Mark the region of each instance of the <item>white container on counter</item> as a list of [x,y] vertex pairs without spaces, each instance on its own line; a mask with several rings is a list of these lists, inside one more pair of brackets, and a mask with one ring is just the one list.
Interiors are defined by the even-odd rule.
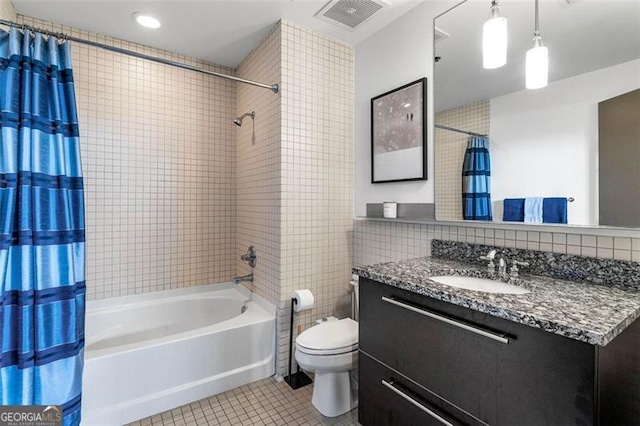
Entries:
[[397,202],[383,202],[383,217],[386,218],[397,218]]

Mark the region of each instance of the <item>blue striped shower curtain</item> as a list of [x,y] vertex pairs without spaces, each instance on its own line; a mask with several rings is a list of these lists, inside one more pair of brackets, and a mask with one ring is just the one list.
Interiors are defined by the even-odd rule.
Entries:
[[12,28],[9,33],[0,31],[0,262],[1,291],[0,322],[0,405],[62,405],[63,425],[77,425],[80,421],[81,381],[83,364],[85,289],[84,253],[85,247],[83,184],[80,161],[77,117],[69,43]]
[[483,136],[470,136],[464,158],[462,173],[462,184],[463,218],[466,220],[479,220],[492,221],[492,211],[490,189],[491,189],[490,180],[491,171],[489,147],[487,138]]

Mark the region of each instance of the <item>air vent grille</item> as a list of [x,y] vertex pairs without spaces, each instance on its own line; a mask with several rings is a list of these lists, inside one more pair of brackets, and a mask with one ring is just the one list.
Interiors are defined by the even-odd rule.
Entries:
[[383,7],[384,3],[371,0],[333,0],[323,7],[315,16],[320,19],[337,25],[345,29],[353,31],[360,25],[370,18]]

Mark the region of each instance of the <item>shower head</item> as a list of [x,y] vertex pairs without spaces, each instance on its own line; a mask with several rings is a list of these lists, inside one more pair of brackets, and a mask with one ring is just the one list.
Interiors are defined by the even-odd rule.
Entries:
[[244,118],[248,116],[252,118],[253,119],[255,119],[255,111],[253,111],[249,113],[246,113],[240,116],[235,118],[233,121],[237,126],[242,126],[242,122]]

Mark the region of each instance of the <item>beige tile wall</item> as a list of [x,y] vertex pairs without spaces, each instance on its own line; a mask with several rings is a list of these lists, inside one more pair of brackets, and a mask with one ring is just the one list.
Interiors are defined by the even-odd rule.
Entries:
[[[80,125],[87,219],[87,279],[89,300],[196,285],[228,281],[235,272],[235,159],[236,129],[232,122],[235,111],[235,83],[229,81],[73,43],[74,72]],[[76,29],[24,17],[18,17],[25,23],[225,73],[234,71],[177,55]]]
[[472,226],[441,224],[435,222],[425,223],[387,222],[375,220],[355,219],[355,265],[363,265],[426,256],[430,255],[431,239],[438,239],[463,242],[569,254],[629,261],[640,262],[640,230],[588,230],[581,232],[575,228],[568,230],[561,228],[552,231],[549,226],[543,231],[533,230],[529,227],[512,225],[495,227],[482,225]]
[[[434,133],[435,147],[435,194],[436,216],[438,220],[462,220],[462,198],[461,194],[462,182],[462,165],[467,144],[468,136],[463,134],[436,128]],[[435,115],[435,123],[455,128],[482,134],[490,134],[490,101],[481,101],[464,106],[440,112]]]
[[294,289],[309,288],[315,295],[315,306],[313,310],[298,314],[297,321],[303,330],[314,324],[315,319],[331,315],[345,317],[350,311],[349,284],[353,257],[354,125],[354,53],[352,47],[344,43],[310,31],[291,23],[283,22],[281,26],[282,38],[282,254],[280,311],[279,359],[286,359],[288,355],[288,325],[290,300]]
[[[17,15],[13,3],[9,0],[0,0],[0,19],[12,21],[16,21]],[[1,27],[6,30],[8,27]]]
[[[234,254],[237,273],[243,275],[252,272],[246,263],[238,258],[251,245],[256,247],[258,259],[254,272],[255,282],[246,286],[277,306],[280,299],[281,271],[281,126],[281,95],[262,88],[241,84],[236,86],[236,116],[255,110],[256,116],[254,121],[246,117],[241,128],[235,126],[237,151],[236,166],[237,210],[236,227],[236,238]],[[236,70],[238,77],[274,84],[281,81],[281,28],[278,24],[260,45],[247,56]]]
[[[331,315],[343,317],[349,313],[350,296],[348,290],[352,260],[353,196],[353,50],[348,45],[312,32],[284,20],[270,34],[243,62],[237,71],[238,76],[274,83],[281,82],[281,93],[276,95],[262,89],[238,86],[237,114],[256,110],[255,146],[252,129],[243,125],[238,134],[238,222],[236,256],[252,244],[258,248],[258,264],[255,269],[254,291],[278,305],[278,375],[286,374],[288,357],[290,300],[294,289],[309,288],[316,297],[315,309],[296,315],[300,332],[312,325],[315,319]],[[238,273],[250,272],[242,262],[238,262]]]
[[[211,78],[74,44],[74,59],[87,199],[87,269],[90,298],[100,298],[229,280],[233,275],[251,272],[238,258],[251,244],[259,251],[254,283],[246,285],[278,306],[278,374],[287,372],[289,307],[293,289],[310,288],[316,297],[315,309],[298,315],[299,331],[309,328],[317,318],[332,315],[343,317],[350,312],[349,280],[353,256],[353,170],[354,60],[351,46],[282,21],[236,70],[239,77],[281,84],[281,93]],[[232,71],[161,51],[24,17],[23,22],[43,27],[228,73]],[[245,119],[242,128],[232,124],[232,117],[255,110],[256,120]]]

